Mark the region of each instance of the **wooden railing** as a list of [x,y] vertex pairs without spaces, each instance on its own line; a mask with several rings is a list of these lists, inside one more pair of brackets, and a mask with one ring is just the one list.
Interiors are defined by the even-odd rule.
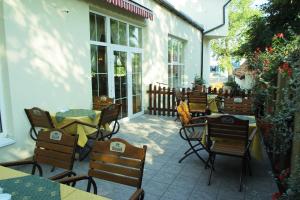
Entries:
[[[150,84],[147,92],[148,94],[148,108],[149,114],[154,115],[171,116],[175,116],[177,112],[176,111],[176,107],[179,102],[178,103],[178,98],[176,98],[176,93],[180,93],[180,97],[186,98],[189,92],[193,91],[192,90],[191,88],[182,88],[180,89],[176,92],[175,88],[165,87]],[[205,89],[205,92],[209,94],[215,94],[221,96],[225,98],[237,96],[242,97],[248,97],[252,94],[251,93],[250,91],[245,91],[245,90],[234,92],[226,90],[225,91],[221,89],[217,90],[219,89],[215,88],[209,87]]]

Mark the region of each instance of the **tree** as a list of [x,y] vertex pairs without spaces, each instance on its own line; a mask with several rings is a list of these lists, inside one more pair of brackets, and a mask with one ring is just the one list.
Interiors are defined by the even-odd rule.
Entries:
[[234,54],[246,40],[248,38],[246,34],[248,29],[250,19],[261,16],[261,12],[256,8],[252,7],[253,1],[255,0],[233,0],[229,5],[229,28],[228,35],[223,38],[214,40],[210,43],[214,54],[217,58],[219,64],[223,69],[227,69],[228,75],[232,75],[232,61],[242,58],[238,55]]
[[269,2],[263,5],[261,9],[264,15],[252,17],[250,20],[249,28],[246,32],[246,37],[239,49],[235,53],[241,56],[251,57],[254,51],[259,48],[260,50],[264,51],[266,47],[271,46],[273,36],[279,33],[284,33],[285,38],[289,39],[295,35],[300,35],[300,0],[269,0]]

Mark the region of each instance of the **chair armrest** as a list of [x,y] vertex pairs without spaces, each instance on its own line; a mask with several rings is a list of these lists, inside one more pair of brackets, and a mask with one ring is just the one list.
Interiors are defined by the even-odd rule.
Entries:
[[137,189],[132,195],[129,200],[139,200],[144,199],[144,190],[142,189]]
[[0,165],[6,167],[16,166],[23,165],[34,164],[36,163],[32,160],[20,160],[22,161],[18,161],[10,162],[0,163]]
[[72,172],[74,171],[69,170],[68,171],[64,171],[64,172],[58,174],[48,178],[51,180],[56,180],[61,179],[67,177],[76,176],[76,173]]
[[202,127],[207,125],[207,123],[195,123],[197,124],[192,124],[184,125],[184,128],[189,128],[198,127]]
[[66,127],[70,126],[74,124],[78,124],[91,127],[93,128],[97,128],[97,125],[94,125],[83,122],[76,120],[72,122],[61,127],[59,128],[61,129],[68,128]]
[[76,176],[64,178],[59,180],[59,182],[63,184],[67,184],[80,181],[83,180],[87,180],[91,177],[84,175],[82,176]]
[[68,186],[71,182],[71,184],[74,188],[76,182],[83,180],[87,180],[89,181],[87,189],[87,192],[90,192],[90,188],[91,184],[93,186],[94,194],[97,194],[97,186],[95,182],[92,177],[84,175],[82,176],[76,176],[64,178],[59,180],[58,182],[62,184],[67,184]]
[[193,121],[201,119],[207,119],[207,117],[205,116],[201,116],[197,117],[193,117],[190,121]]

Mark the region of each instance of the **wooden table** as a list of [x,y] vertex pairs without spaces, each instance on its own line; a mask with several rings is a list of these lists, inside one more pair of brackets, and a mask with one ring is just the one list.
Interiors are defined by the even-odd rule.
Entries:
[[[85,199],[92,200],[108,200],[108,198],[100,196],[95,195],[91,193],[86,192],[66,185],[60,184],[60,191],[61,199],[64,200],[81,200]],[[12,169],[6,167],[0,166],[0,180],[8,179],[13,178],[28,176],[33,176],[26,173]]]

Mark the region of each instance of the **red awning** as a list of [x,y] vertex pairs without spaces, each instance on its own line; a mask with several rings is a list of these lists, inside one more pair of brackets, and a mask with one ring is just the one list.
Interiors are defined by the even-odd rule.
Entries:
[[113,4],[115,6],[119,7],[128,11],[132,13],[140,16],[145,18],[153,20],[153,14],[152,10],[149,9],[140,5],[139,4],[134,2],[130,0],[105,0],[109,3]]

